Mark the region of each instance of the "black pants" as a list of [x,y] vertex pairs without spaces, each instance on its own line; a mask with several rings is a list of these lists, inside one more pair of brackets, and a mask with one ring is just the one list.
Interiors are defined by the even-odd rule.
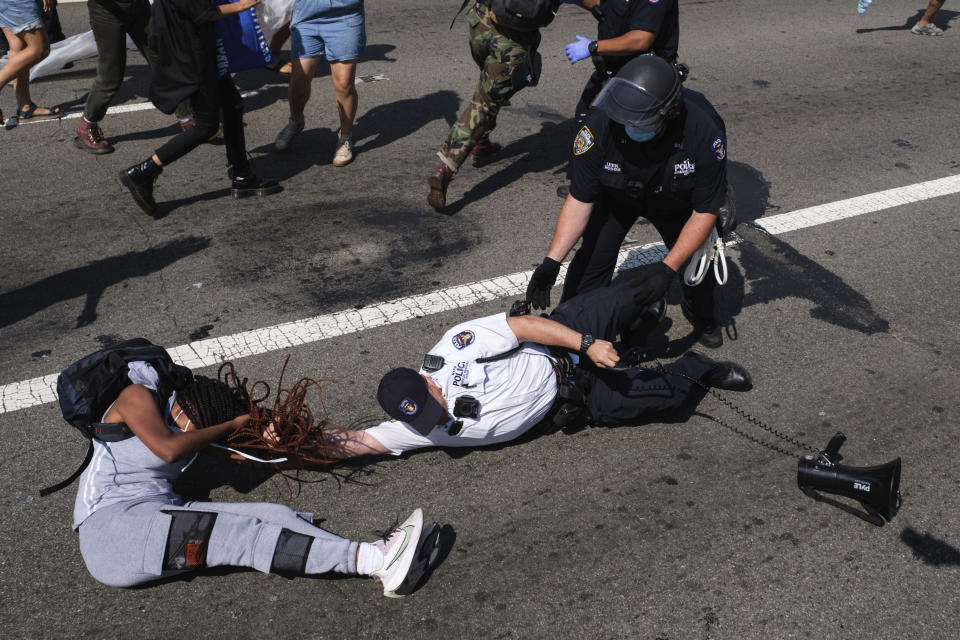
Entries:
[[230,75],[226,73],[215,85],[204,86],[190,97],[196,125],[191,129],[175,136],[155,151],[163,165],[167,165],[180,158],[216,134],[222,118],[223,131],[228,163],[236,173],[244,173],[249,167],[246,151],[242,117],[243,111],[243,101]]
[[[98,56],[97,76],[88,95],[83,114],[88,121],[99,122],[104,118],[111,101],[123,82],[127,59],[126,36],[130,37],[152,69],[159,63],[156,54],[148,47],[147,37],[151,16],[151,8],[148,0],[88,0],[89,21],[96,41]],[[190,114],[188,103],[183,103],[177,107],[176,114],[180,119]]]
[[[582,243],[571,262],[566,276],[561,302],[568,300],[575,296],[610,284],[620,248],[629,230],[641,216],[653,224],[668,248],[672,248],[693,211],[689,213],[651,211],[656,205],[628,207],[611,203],[602,198],[594,206],[582,239]],[[696,318],[713,319],[715,315],[714,293],[716,285],[715,278],[707,277],[697,287],[683,286],[683,297]]]
[[603,86],[603,82],[599,79],[597,71],[593,71],[582,92],[575,111],[575,120],[578,127],[582,126],[589,112],[591,104]]
[[[678,360],[659,369],[655,367],[645,368],[637,367],[622,371],[599,369],[591,365],[588,359],[582,358],[577,374],[584,378],[588,387],[587,406],[594,425],[603,426],[635,423],[646,414],[663,412],[679,408],[702,387],[696,383],[712,366],[687,354]],[[596,338],[612,341],[629,328],[643,309],[634,302],[635,289],[624,282],[615,285],[602,287],[574,297],[556,307],[550,318],[581,333],[589,333]]]

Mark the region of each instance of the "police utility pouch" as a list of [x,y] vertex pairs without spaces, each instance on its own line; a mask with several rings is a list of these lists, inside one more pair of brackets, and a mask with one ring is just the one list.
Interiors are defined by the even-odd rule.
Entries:
[[527,53],[522,64],[517,65],[511,73],[511,84],[513,88],[518,90],[530,86],[530,87],[537,86],[542,68],[542,55],[537,51],[532,51]]

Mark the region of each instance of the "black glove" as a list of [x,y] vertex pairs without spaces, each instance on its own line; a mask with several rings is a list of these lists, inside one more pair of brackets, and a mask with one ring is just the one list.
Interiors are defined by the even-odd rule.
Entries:
[[546,256],[541,264],[536,269],[531,277],[526,293],[526,300],[535,309],[547,309],[550,305],[550,292],[557,279],[561,265],[560,263]]
[[677,275],[675,271],[663,262],[658,262],[640,267],[638,276],[630,281],[630,286],[635,287],[635,303],[641,307],[651,304],[664,297]]

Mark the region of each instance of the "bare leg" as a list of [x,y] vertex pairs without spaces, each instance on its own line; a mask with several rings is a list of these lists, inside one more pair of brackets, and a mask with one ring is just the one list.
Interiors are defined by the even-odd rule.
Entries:
[[2,28],[10,46],[10,52],[6,63],[0,70],[0,90],[14,79],[19,77],[21,72],[30,68],[45,58],[49,53],[49,43],[45,32],[42,28],[15,34],[7,28]]
[[357,60],[355,60],[330,62],[331,72],[335,90],[340,123],[340,133],[341,137],[351,136],[358,103],[358,97],[355,82]]
[[[279,54],[290,35],[290,26],[288,22],[280,28],[273,36],[270,41],[269,47],[273,55],[279,59]],[[274,70],[284,74],[291,74],[291,63],[288,61]]]
[[[23,68],[20,72],[12,81],[14,88],[18,108],[28,107],[32,102],[30,93],[29,76],[30,71],[29,68]],[[38,112],[42,111],[42,108],[38,108]],[[42,112],[37,115],[44,115]]]
[[273,36],[270,41],[269,46],[272,53],[276,54],[280,51],[290,35],[290,24],[288,23],[280,28]]
[[936,12],[942,7],[944,0],[929,0],[928,6],[924,14],[919,20],[919,24],[924,26],[930,24],[931,21]]
[[317,68],[317,58],[306,58],[292,60],[292,72],[288,90],[290,112],[292,120],[302,120],[305,106],[311,95],[311,84]]

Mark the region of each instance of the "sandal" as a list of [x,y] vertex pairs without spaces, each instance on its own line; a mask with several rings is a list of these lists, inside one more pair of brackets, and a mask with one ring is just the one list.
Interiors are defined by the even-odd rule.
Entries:
[[279,56],[276,56],[276,61],[271,64],[265,65],[265,68],[283,75],[290,75],[293,70],[289,61]]
[[[60,106],[50,107],[39,107],[34,103],[31,102],[28,106],[17,110],[17,117],[20,119],[27,120],[35,117],[40,118],[58,118],[63,115],[63,111]],[[45,114],[37,114],[35,113],[37,109],[45,109],[49,112]]]

